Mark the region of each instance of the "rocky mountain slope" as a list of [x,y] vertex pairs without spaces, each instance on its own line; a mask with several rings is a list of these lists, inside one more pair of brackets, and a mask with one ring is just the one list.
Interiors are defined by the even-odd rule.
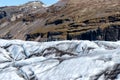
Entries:
[[95,41],[90,42],[90,41],[66,41],[46,42],[42,42],[42,43],[26,41],[16,40],[4,40],[0,39],[0,80],[120,80],[120,43],[119,41],[115,42]]
[[[42,41],[61,40],[69,40],[73,39],[92,40],[100,40],[115,41],[120,39],[120,0],[60,0],[55,4],[51,6],[47,7],[44,7],[42,2],[37,1],[39,2],[32,2],[19,6],[5,7],[1,7],[0,10],[0,37],[6,39],[16,39],[31,40]],[[32,4],[38,4],[37,5],[37,7]],[[32,8],[31,9],[31,4],[32,6]]]

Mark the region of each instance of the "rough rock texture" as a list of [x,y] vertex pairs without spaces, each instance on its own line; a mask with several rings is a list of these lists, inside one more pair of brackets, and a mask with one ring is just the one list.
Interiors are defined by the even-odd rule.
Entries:
[[85,40],[102,40],[111,41],[115,41],[120,40],[120,25],[110,25],[110,26],[104,29],[103,30],[98,27],[98,29],[86,32],[79,35],[75,35],[73,36],[67,35],[67,39],[69,40],[73,39],[77,39],[80,40],[78,39]]
[[4,40],[0,39],[0,80],[120,80],[120,43],[119,41],[115,42],[95,41],[94,42],[88,41],[64,41],[46,42],[42,42],[42,43],[26,41],[16,40]]
[[0,19],[4,18],[5,16],[6,18],[6,12],[4,11],[0,11]]

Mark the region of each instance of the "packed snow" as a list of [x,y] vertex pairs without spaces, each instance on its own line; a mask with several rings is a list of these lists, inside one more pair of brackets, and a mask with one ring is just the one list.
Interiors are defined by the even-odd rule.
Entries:
[[0,39],[0,80],[120,80],[120,41],[115,42],[101,41],[86,41],[79,40],[67,41],[63,41],[43,42],[34,42],[30,41],[14,40],[6,40]]

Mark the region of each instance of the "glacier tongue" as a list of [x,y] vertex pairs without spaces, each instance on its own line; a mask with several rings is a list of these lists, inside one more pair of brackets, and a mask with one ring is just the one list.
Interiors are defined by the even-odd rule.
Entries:
[[80,41],[76,40],[70,41],[63,41],[43,42],[34,42],[30,41],[14,40],[6,40],[0,39],[0,80],[119,80],[120,78],[120,41],[115,42],[99,41]]

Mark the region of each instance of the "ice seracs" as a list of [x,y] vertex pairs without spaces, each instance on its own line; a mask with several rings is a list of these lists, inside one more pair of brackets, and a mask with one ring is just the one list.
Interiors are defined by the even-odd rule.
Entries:
[[99,41],[79,41],[77,40],[69,41],[41,42],[24,41],[20,40],[6,40],[0,39],[0,80],[49,80],[98,80],[119,80],[120,70],[120,43],[119,41],[115,42]]

